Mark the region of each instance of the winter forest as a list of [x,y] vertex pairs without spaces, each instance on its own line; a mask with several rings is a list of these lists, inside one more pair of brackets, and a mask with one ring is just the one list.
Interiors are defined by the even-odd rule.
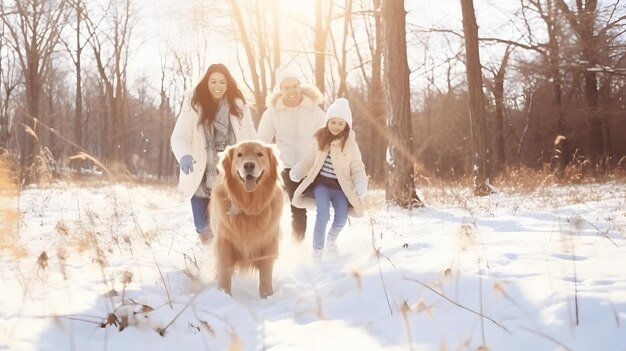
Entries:
[[[341,349],[378,350],[626,350],[626,274],[622,273],[626,255],[626,1],[616,0],[0,0],[0,256],[3,291],[0,306],[0,350],[172,349],[242,350]],[[367,217],[351,221],[338,242],[340,256],[310,263],[310,232],[303,246],[283,240],[275,272],[276,296],[258,301],[254,276],[237,278],[232,298],[215,288],[212,254],[197,243],[189,206],[175,191],[180,167],[171,149],[170,136],[183,107],[183,97],[213,63],[225,63],[241,88],[257,128],[281,68],[291,67],[324,94],[323,111],[339,96],[351,101],[353,124],[369,183]],[[287,206],[282,221],[289,228]]]
[[[332,101],[337,96],[349,97],[355,107],[355,126],[371,181],[382,186],[390,181],[386,169],[387,146],[397,150],[397,165],[405,183],[413,179],[456,180],[470,177],[477,163],[480,178],[498,179],[522,170],[533,172],[550,170],[560,177],[602,177],[623,169],[626,152],[622,137],[626,135],[624,38],[626,6],[619,1],[477,1],[477,11],[470,3],[441,0],[432,5],[419,1],[406,1],[403,7],[384,12],[384,1],[313,1],[296,6],[288,1],[192,1],[148,4],[137,1],[2,1],[0,41],[0,149],[21,182],[28,184],[48,178],[75,177],[84,168],[148,181],[173,181],[178,169],[167,140],[180,109],[183,91],[192,87],[215,57],[238,73],[258,123],[279,67],[295,66]],[[460,11],[462,3],[471,11]]]

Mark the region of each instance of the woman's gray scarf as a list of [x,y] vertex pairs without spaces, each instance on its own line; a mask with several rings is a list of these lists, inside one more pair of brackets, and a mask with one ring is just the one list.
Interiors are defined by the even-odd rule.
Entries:
[[213,122],[214,134],[214,138],[213,145],[216,151],[220,152],[224,150],[227,144],[230,144],[228,139],[231,133],[232,133],[232,129],[229,118],[229,105],[226,97],[222,97],[219,102],[215,118]]
[[222,152],[226,146],[234,144],[236,141],[233,129],[230,122],[230,114],[228,100],[225,96],[219,100],[215,118],[211,127],[206,125],[204,129],[207,143],[207,167],[201,184],[196,195],[204,197],[210,197],[211,189],[217,175],[218,152]]

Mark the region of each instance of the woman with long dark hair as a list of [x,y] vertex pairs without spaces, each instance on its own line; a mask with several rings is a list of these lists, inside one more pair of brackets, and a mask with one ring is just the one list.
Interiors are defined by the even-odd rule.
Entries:
[[207,208],[210,200],[210,192],[217,173],[218,153],[224,150],[226,146],[231,145],[243,140],[254,139],[256,135],[249,108],[240,89],[225,65],[219,63],[210,65],[203,77],[193,90],[186,92],[180,116],[178,118],[171,136],[171,144],[172,150],[180,166],[180,173],[178,187],[184,195],[190,199],[195,227],[202,242],[207,242],[211,237]]

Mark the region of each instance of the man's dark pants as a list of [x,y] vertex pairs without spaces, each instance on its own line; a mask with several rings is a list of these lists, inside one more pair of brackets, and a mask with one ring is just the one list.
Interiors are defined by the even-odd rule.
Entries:
[[[306,209],[294,207],[295,206],[291,205],[292,221],[292,234],[295,239],[302,241],[305,237],[306,228],[307,222],[307,216]],[[295,191],[301,182],[294,182],[290,179],[289,174],[290,169],[284,169],[281,174],[284,182],[284,186],[287,193],[291,202]]]

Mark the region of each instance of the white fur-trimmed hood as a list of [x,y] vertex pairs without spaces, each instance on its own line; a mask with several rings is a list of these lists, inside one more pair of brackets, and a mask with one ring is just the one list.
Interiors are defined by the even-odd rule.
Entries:
[[[324,96],[317,87],[313,86],[302,86],[301,89],[301,93],[305,98],[302,104],[306,104],[319,105],[324,103]],[[272,93],[267,97],[266,104],[267,107],[271,107],[277,111],[287,108],[280,97],[282,96],[280,89]]]

